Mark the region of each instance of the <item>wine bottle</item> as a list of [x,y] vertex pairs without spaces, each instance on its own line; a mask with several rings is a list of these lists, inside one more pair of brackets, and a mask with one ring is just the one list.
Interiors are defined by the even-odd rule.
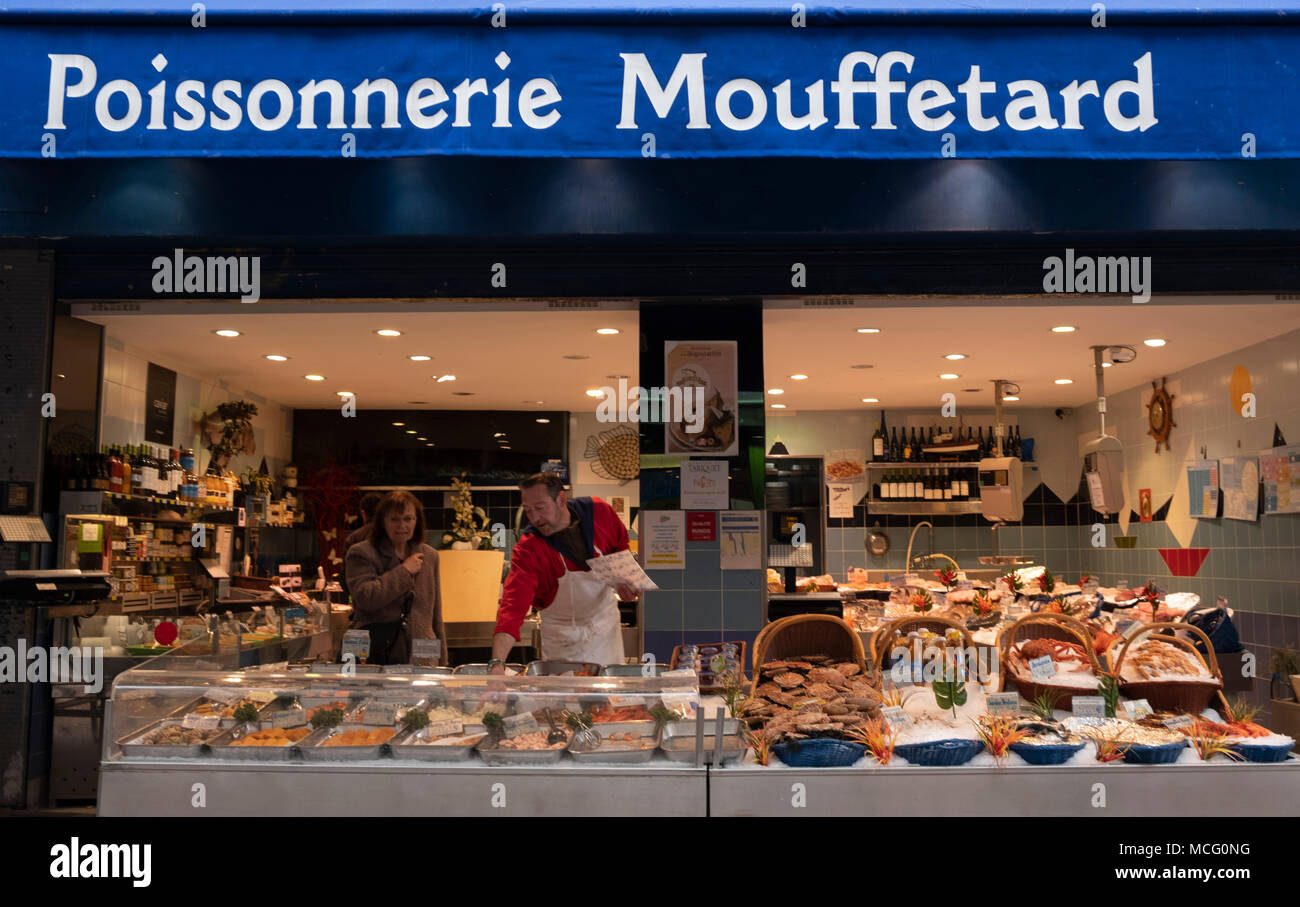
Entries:
[[963,477],[960,479],[959,484],[960,499],[964,501],[971,500],[969,481],[967,474],[963,473]]
[[945,501],[952,501],[955,497],[955,482],[953,478],[953,471],[950,469],[945,469],[941,479],[941,486],[943,490],[943,496]]
[[896,463],[901,460],[901,449],[897,435],[897,426],[893,427],[889,444],[889,460]]
[[885,443],[884,414],[883,410],[875,432],[872,437],[872,457],[873,461],[882,461],[886,458]]

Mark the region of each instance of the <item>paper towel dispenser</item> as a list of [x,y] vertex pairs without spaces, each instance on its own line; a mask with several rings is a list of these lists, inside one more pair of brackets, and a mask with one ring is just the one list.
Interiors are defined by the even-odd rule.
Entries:
[[979,461],[980,498],[983,516],[991,522],[1013,522],[1021,520],[1023,515],[1023,473],[1021,460],[1014,457],[986,458]]
[[1118,513],[1124,505],[1123,477],[1124,473],[1123,445],[1116,437],[1106,435],[1092,440],[1084,448],[1085,474],[1092,508],[1104,515]]

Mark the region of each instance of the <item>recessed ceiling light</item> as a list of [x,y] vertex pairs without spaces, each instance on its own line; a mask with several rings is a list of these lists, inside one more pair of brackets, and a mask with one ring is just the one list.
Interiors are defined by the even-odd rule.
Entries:
[[784,389],[780,388],[771,388],[766,392],[770,395],[781,395],[785,393]]
[[219,336],[231,338],[240,336],[240,332],[235,330],[227,329],[220,329],[213,332]]
[[547,418],[539,418],[534,421],[540,424],[549,424],[550,420]]
[[317,381],[317,382],[326,380],[325,376],[314,374],[309,374],[304,376],[305,379],[311,381]]
[[967,354],[955,353],[945,354],[944,358],[951,361],[963,360],[963,359],[967,358]]
[[538,400],[525,400],[521,402],[527,405],[543,405],[546,401]]
[[1113,363],[1107,362],[1103,362],[1102,365],[1103,368],[1107,368],[1111,367]]
[[435,376],[438,383],[442,383],[456,380],[456,375],[443,375],[441,376]]
[[406,430],[406,434],[411,435],[415,435],[418,433],[414,430]]
[[501,438],[506,437],[506,433],[502,432],[496,432],[498,433],[494,433],[493,437],[496,438]]
[[1019,396],[1009,395],[1011,396],[1005,396],[1002,398],[1004,402],[1017,402],[1020,400]]
[[417,441],[428,441],[427,437],[417,436]]
[[600,335],[616,335],[620,333],[620,330],[616,328],[601,328],[594,331]]
[[1068,385],[1073,383],[1073,379],[1063,378],[1054,379],[1054,383],[1058,385]]
[[1051,331],[1055,333],[1070,333],[1076,330],[1075,326],[1065,325],[1051,327]]
[[791,380],[805,380],[809,377],[805,374],[797,373],[799,374],[793,374],[789,376]]
[[880,399],[873,397],[869,397],[865,398],[861,398],[863,403],[878,403]]
[[62,373],[60,373],[56,376],[61,379],[65,379],[66,375]]
[[575,354],[571,354],[562,356],[563,359],[570,360],[585,360],[591,358],[587,355]]
[[376,331],[378,335],[386,337],[395,337],[403,335],[401,331],[393,329],[381,329]]
[[407,357],[412,361],[419,362],[430,361],[432,357],[427,355],[412,355]]
[[770,405],[772,409],[773,408],[782,408],[780,409],[786,408],[786,404],[775,403]]
[[875,334],[880,333],[880,328],[865,327],[867,328],[858,328],[857,331],[858,333],[867,334]]
[[1162,347],[1166,345],[1166,340],[1159,338],[1151,338],[1143,341],[1144,345],[1154,348]]
[[873,365],[869,364],[855,364],[850,366],[850,368],[855,369],[870,369],[874,367]]
[[955,380],[960,378],[961,376],[957,374],[953,373],[944,373],[937,376],[943,380]]
[[340,391],[335,394],[341,397],[355,397],[355,393],[350,391]]
[[452,392],[452,395],[459,396],[465,396],[465,397],[474,395],[474,392],[465,392],[461,391],[459,392]]
[[287,361],[289,357],[283,355],[275,354],[269,354],[265,356],[265,358],[272,361],[281,362]]
[[593,398],[598,398],[605,395],[604,389],[600,388],[590,388],[585,391],[586,395]]
[[391,424],[396,427],[402,427],[406,424],[404,422],[396,421],[395,421],[391,423]]
[[424,446],[428,447],[432,447],[435,446],[435,442],[429,442]]

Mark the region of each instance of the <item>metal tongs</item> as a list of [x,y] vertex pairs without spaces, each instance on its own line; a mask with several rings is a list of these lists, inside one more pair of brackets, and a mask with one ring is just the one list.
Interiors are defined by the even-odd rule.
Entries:
[[567,735],[557,727],[551,710],[548,706],[543,711],[545,717],[550,727],[550,731],[547,740],[548,745],[552,745],[567,740]]
[[575,727],[575,732],[570,744],[570,750],[578,752],[589,752],[599,748],[602,742],[601,734],[583,722],[582,716],[567,710],[563,713],[566,720]]

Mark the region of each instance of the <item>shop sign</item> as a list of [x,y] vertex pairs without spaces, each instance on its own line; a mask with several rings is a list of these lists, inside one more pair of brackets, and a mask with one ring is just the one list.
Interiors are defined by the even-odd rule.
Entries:
[[1300,87],[1279,75],[1279,61],[1300,59],[1300,32],[1284,17],[1267,26],[1205,9],[1195,27],[1161,21],[1145,10],[1130,11],[1123,27],[1095,27],[1088,7],[1036,21],[976,9],[967,23],[957,11],[937,20],[899,14],[868,21],[861,8],[826,27],[788,27],[789,9],[762,21],[719,4],[706,18],[600,6],[601,22],[516,9],[509,16],[530,18],[528,27],[487,27],[484,10],[439,10],[439,21],[386,23],[373,9],[365,21],[301,21],[266,10],[258,24],[192,28],[187,4],[115,27],[99,21],[20,21],[1,25],[0,157],[248,156],[369,157],[471,155],[503,157],[672,157],[1208,159],[1285,158],[1300,154],[1300,119],[1284,114],[1297,108]]

